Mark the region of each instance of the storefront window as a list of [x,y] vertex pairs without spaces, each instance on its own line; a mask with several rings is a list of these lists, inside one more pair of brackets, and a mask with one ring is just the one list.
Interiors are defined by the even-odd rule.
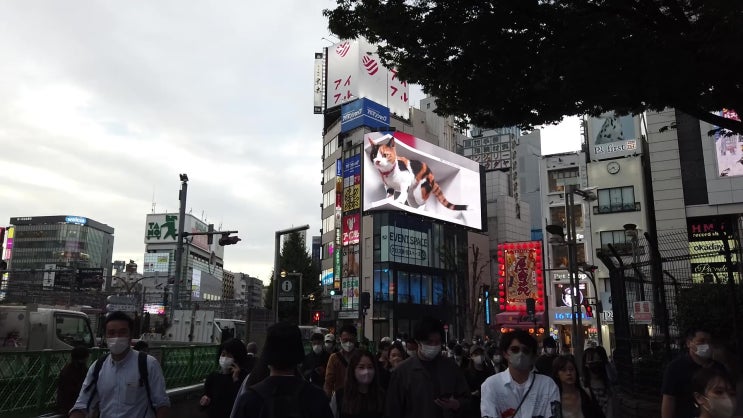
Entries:
[[398,303],[412,303],[411,297],[410,282],[410,277],[409,273],[405,272],[398,272],[398,284],[397,288],[398,296]]

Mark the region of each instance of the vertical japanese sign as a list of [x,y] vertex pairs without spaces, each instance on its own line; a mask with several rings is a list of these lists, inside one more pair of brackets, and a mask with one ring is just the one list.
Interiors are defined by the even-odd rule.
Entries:
[[526,299],[531,298],[535,299],[535,306],[537,311],[544,311],[544,302],[542,260],[542,253],[541,242],[537,241],[498,244],[499,281],[498,289],[502,311],[526,311]]
[[333,281],[336,288],[341,285],[342,243],[342,192],[343,188],[342,165],[342,160],[337,158],[336,165],[336,193],[335,216],[335,237],[333,259],[334,257],[334,277]]
[[315,53],[314,58],[314,87],[313,114],[323,114],[323,104],[324,82],[325,77],[324,70],[324,53]]
[[355,155],[344,160],[343,169],[343,186],[344,190],[343,211],[346,212],[360,209],[361,205],[361,155]]
[[358,310],[359,294],[360,290],[359,285],[359,245],[351,245],[343,247],[343,253],[342,292],[342,310]]

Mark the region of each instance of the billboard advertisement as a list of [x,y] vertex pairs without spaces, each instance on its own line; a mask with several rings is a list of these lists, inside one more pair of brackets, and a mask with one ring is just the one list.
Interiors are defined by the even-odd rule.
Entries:
[[[144,244],[176,243],[178,223],[178,213],[168,213],[166,214],[148,214],[146,218],[145,239]],[[211,250],[208,242],[208,238],[206,235],[188,236],[189,245],[195,246],[206,252],[214,251],[217,257],[223,258],[224,252],[224,247],[214,244]],[[185,224],[184,228],[186,232],[208,232],[208,225],[204,222],[190,214],[186,214]]]
[[498,244],[497,257],[499,267],[498,294],[502,312],[511,311],[526,311],[526,299],[531,298],[535,299],[535,307],[537,312],[544,311],[544,291],[542,261],[542,246],[540,241],[530,241]]
[[347,212],[357,210],[361,208],[361,155],[357,155],[347,158],[343,162],[343,212]]
[[739,271],[738,248],[734,230],[736,222],[735,217],[715,216],[687,218],[687,229],[689,244],[690,263],[693,282],[698,283],[711,282],[726,283],[728,279],[728,270],[724,252],[725,246],[722,238],[727,239],[728,247],[731,251],[730,261],[734,279],[738,281]]
[[381,248],[380,261],[388,261],[414,265],[427,266],[431,266],[431,257],[432,249],[430,240],[427,232],[413,230],[405,228],[385,225],[381,227]]
[[[723,130],[724,131],[716,131],[714,136],[715,146],[715,154],[719,176],[724,177],[730,177],[743,175],[743,166],[740,162],[743,156],[743,137],[739,134],[734,134],[731,132]],[[733,120],[740,121],[739,115],[733,109],[724,109],[717,115]]]
[[640,135],[635,119],[632,115],[619,116],[612,112],[608,112],[597,118],[588,118],[589,143],[590,160],[594,161],[641,154],[641,149],[639,141]]
[[314,114],[322,114],[323,112],[324,75],[324,53],[315,53],[314,58],[314,77],[313,110]]
[[364,140],[363,171],[363,210],[393,210],[404,211],[481,230],[483,226],[483,214],[481,188],[480,164],[403,132],[373,132],[365,135]]
[[376,129],[389,127],[390,119],[390,110],[382,105],[365,98],[361,98],[345,104],[341,105],[341,134],[362,126]]
[[155,273],[155,272],[168,274],[169,270],[170,258],[170,253],[144,253],[144,273]]
[[400,80],[396,70],[391,70],[382,66],[380,58],[376,53],[377,47],[362,39],[355,40],[343,40],[328,49],[326,93],[326,108],[332,108],[360,98],[368,98],[387,107],[390,112],[407,118],[409,114],[409,91],[407,83]]
[[359,243],[360,231],[360,225],[361,219],[359,213],[344,216],[343,221],[343,230],[342,245],[346,246],[350,244],[355,244]]

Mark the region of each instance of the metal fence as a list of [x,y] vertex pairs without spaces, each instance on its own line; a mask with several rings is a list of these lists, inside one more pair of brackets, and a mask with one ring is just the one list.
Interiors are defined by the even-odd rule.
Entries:
[[[0,352],[0,418],[19,418],[33,416],[54,410],[58,376],[61,370],[70,360],[70,351],[47,350],[30,352]],[[152,348],[149,353],[161,362],[167,389],[201,383],[208,374],[217,369],[217,346],[163,347]],[[107,351],[93,348],[90,359],[91,363]]]
[[[739,272],[732,273],[740,266],[729,262],[738,259],[738,246],[724,250],[717,248],[706,251],[690,251],[689,241],[686,229],[658,234],[656,241],[647,233],[634,239],[623,245],[610,246],[599,252],[598,257],[609,269],[614,320],[614,360],[619,376],[619,398],[620,417],[645,417],[660,416],[661,392],[664,371],[667,364],[683,350],[683,332],[688,327],[699,323],[684,312],[689,310],[688,299],[683,299],[685,295],[707,292],[709,286],[725,287],[726,293],[740,293],[740,284],[732,280]],[[702,261],[714,258],[724,260],[727,255],[729,273],[710,274],[700,281],[701,274],[692,268]],[[740,299],[724,298],[709,306],[697,307],[699,312],[705,312],[703,316],[714,310],[719,316],[739,311]],[[728,343],[740,339],[740,332],[727,332]],[[703,284],[708,280],[711,275],[712,284]]]

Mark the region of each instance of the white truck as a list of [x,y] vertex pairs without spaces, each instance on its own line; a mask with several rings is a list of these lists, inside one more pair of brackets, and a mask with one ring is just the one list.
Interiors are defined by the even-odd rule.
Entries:
[[58,307],[38,305],[0,305],[0,351],[32,351],[48,349],[62,350],[69,349],[81,345],[93,348],[95,341],[90,320],[87,314],[82,312]]

